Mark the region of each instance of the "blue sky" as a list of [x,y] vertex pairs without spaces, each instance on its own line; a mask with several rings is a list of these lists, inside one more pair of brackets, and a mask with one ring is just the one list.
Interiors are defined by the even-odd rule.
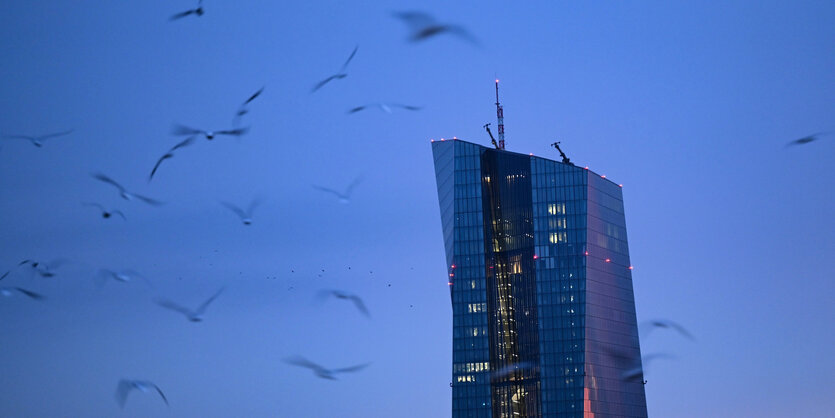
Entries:
[[[785,148],[789,140],[832,129],[835,92],[835,3],[822,1],[705,3],[699,2],[294,2],[204,0],[205,15],[169,22],[168,16],[195,6],[191,1],[107,2],[6,1],[0,7],[0,134],[35,134],[75,130],[38,148],[22,140],[0,140],[0,272],[25,259],[70,259],[54,279],[30,278],[22,268],[1,282],[46,294],[43,304],[21,298],[0,299],[0,416],[111,416],[121,412],[112,397],[118,378],[152,379],[167,392],[170,409],[151,396],[131,394],[124,416],[448,416],[450,411],[451,313],[429,139],[453,136],[489,145],[482,124],[495,122],[493,79],[500,78],[508,150],[558,158],[549,144],[559,139],[571,160],[623,184],[638,319],[670,318],[689,327],[697,342],[658,332],[641,342],[644,353],[669,352],[677,358],[650,364],[646,389],[650,416],[825,416],[834,409],[835,361],[831,357],[834,285],[830,257],[835,251],[834,136],[803,146]],[[169,134],[174,122],[207,129],[227,129],[240,102],[265,85],[243,121],[252,128],[242,139],[202,140],[164,162],[152,183],[145,181],[156,160],[181,139]],[[409,44],[405,27],[391,12],[422,9],[442,21],[464,26],[480,41],[477,47],[450,35]],[[372,361],[370,368],[330,383],[280,361],[295,353],[334,368]],[[203,323],[195,324],[152,303],[162,296],[194,307],[224,285],[227,289],[211,306]],[[363,295],[371,312],[371,321],[337,300],[316,305],[314,295],[321,288],[340,288]],[[91,279],[99,268],[138,270],[155,285],[110,283],[98,290]],[[161,208],[121,200],[114,189],[89,177],[101,170],[133,191],[166,201]],[[247,205],[256,195],[265,199],[248,228],[217,201]],[[346,113],[351,107],[380,101],[422,106],[420,111]],[[337,71],[357,44],[347,76],[310,95],[312,85]],[[362,177],[348,206],[310,186],[339,189]],[[128,219],[102,219],[83,200],[121,209]]]

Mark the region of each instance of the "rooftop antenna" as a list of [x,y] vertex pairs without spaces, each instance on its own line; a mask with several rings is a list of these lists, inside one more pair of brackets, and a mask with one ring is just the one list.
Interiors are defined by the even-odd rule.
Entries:
[[488,123],[483,126],[485,128],[491,139],[492,144],[498,149],[499,149],[499,146],[497,142],[489,128],[490,124],[491,123]]
[[498,79],[495,80],[496,98],[497,115],[498,123],[498,142],[497,149],[505,149],[504,131],[503,116],[503,108],[499,101],[499,96],[498,89],[499,81]]
[[560,148],[559,146],[560,142],[559,141],[552,144],[551,145],[556,148],[559,152],[562,158],[562,162],[565,164],[571,165],[573,166],[574,164],[570,162],[570,160],[566,155]]

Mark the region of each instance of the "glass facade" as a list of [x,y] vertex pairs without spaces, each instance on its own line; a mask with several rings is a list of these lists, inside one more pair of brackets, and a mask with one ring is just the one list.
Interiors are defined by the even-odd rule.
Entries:
[[583,168],[536,157],[489,148],[459,140],[432,142],[453,313],[452,417],[647,417],[643,382],[624,378],[625,372],[641,365],[621,190],[619,186]]

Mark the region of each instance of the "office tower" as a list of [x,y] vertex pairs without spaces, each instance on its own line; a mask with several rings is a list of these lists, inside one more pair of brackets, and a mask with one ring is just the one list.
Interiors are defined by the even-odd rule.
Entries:
[[453,314],[453,366],[452,371],[453,417],[647,417],[624,213],[620,186],[583,167],[456,140],[440,140],[432,143]]

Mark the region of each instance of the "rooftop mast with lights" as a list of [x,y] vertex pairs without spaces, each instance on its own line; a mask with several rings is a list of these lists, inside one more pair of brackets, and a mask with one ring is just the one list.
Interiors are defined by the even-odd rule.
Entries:
[[499,102],[499,98],[498,87],[499,81],[497,78],[495,81],[496,97],[497,116],[498,124],[498,149],[505,149],[504,131],[503,116],[503,108]]

